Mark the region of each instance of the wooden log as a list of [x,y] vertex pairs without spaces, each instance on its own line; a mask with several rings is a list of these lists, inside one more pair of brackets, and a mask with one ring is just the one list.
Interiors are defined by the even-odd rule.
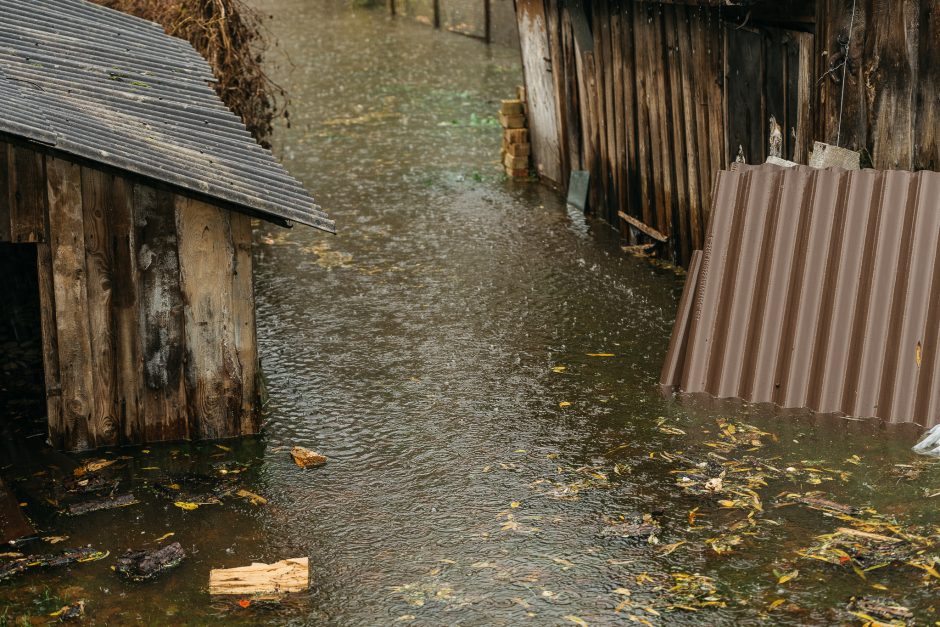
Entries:
[[48,188],[49,224],[59,365],[62,393],[63,433],[52,440],[60,439],[68,450],[84,450],[96,447],[99,436],[91,419],[95,391],[89,326],[84,235],[81,188],[81,170],[79,166],[64,159],[48,157],[46,161]]
[[41,154],[26,147],[13,146],[11,158],[11,197],[10,213],[12,241],[29,243],[45,241],[44,231],[46,207],[46,188],[43,158]]
[[96,434],[96,444],[109,446],[118,444],[120,429],[120,421],[117,414],[115,354],[116,350],[111,317],[112,272],[114,264],[112,245],[112,176],[96,169],[84,167],[81,172],[85,259],[87,278],[86,283],[92,365],[96,393],[92,400],[91,431]]
[[193,435],[203,439],[217,439],[241,435],[240,418],[242,411],[242,370],[236,347],[232,289],[235,266],[235,256],[228,211],[206,203],[178,195],[174,204],[179,256],[180,287],[184,303],[184,327],[186,351],[185,374],[186,397],[189,416],[198,420]]
[[639,220],[622,211],[618,214],[621,219],[651,238],[665,244],[669,240],[668,236],[649,226],[643,223]]
[[38,243],[37,248],[37,270],[40,304],[40,320],[42,335],[42,348],[49,441],[54,448],[65,448],[66,444],[65,438],[67,431],[65,419],[62,409],[62,394],[56,316],[57,309],[55,299],[52,256],[51,249],[48,243]]
[[140,421],[143,425],[142,442],[189,439],[191,430],[186,406],[183,373],[185,346],[183,323],[183,302],[180,290],[180,269],[178,255],[173,194],[137,183],[133,189],[134,256],[136,260],[139,310],[138,333],[140,357],[143,367],[138,386]]
[[241,433],[245,435],[259,433],[261,425],[261,418],[258,400],[258,359],[255,305],[252,276],[252,238],[251,219],[246,215],[239,213],[230,213],[231,233],[235,254],[232,283],[233,319],[235,348],[241,369],[241,415],[240,419]]
[[516,99],[505,99],[500,101],[500,113],[507,116],[520,115],[524,115],[523,101]]
[[214,569],[210,570],[209,590],[211,595],[230,595],[271,594],[307,591],[309,584],[309,559],[304,557],[284,560],[272,564],[254,563],[249,566],[224,569]]

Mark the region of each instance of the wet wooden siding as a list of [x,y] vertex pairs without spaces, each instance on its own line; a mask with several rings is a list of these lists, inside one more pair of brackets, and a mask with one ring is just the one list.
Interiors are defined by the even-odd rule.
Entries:
[[[878,168],[940,169],[940,72],[931,61],[940,53],[940,23],[934,1],[910,0],[893,9],[881,2],[858,2],[851,36],[849,71],[844,105],[840,108],[842,65],[852,14],[852,0],[793,1],[785,9],[768,2],[743,11],[699,2],[615,0],[516,0],[527,87],[533,92],[550,78],[555,93],[545,101],[555,107],[555,115],[530,115],[532,146],[557,146],[557,152],[532,151],[540,175],[565,191],[571,169],[590,171],[589,211],[619,227],[628,241],[648,241],[628,223],[637,220],[669,237],[661,254],[685,265],[703,243],[715,174],[740,156],[748,163],[762,163],[767,157],[770,116],[782,127],[782,157],[806,164],[813,141],[819,140],[863,151]],[[544,31],[533,28],[533,16],[544,15]]]
[[0,144],[0,241],[37,242],[44,359],[51,441],[59,448],[81,450],[112,445],[183,439],[222,438],[254,433],[259,429],[256,380],[257,356],[252,282],[250,219],[246,216],[110,173],[22,147]]

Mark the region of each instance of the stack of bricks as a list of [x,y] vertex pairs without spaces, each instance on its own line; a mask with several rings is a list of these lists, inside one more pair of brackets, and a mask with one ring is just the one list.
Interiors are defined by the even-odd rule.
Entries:
[[529,174],[529,163],[530,153],[529,132],[526,127],[526,108],[525,91],[524,87],[518,87],[518,99],[501,100],[499,119],[504,130],[501,154],[507,176],[514,178],[526,178]]

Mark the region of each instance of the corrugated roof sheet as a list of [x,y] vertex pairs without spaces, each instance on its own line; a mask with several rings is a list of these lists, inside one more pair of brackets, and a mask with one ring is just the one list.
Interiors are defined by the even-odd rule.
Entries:
[[0,132],[53,146],[57,150],[155,179],[257,212],[272,219],[295,221],[335,233],[335,226],[298,181],[289,175],[271,153],[256,143],[237,116],[226,108],[208,84],[214,80],[208,63],[185,41],[169,36],[153,23],[79,0],[0,0]]
[[692,304],[681,310],[662,375],[663,388],[771,403],[788,408],[808,408],[819,412],[932,426],[940,423],[940,172],[814,170],[806,167],[784,168],[765,166],[744,166],[719,174],[712,214],[698,271],[688,281],[683,301]]

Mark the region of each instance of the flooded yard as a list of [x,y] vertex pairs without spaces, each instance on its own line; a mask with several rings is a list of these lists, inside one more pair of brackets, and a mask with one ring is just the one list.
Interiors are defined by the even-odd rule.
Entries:
[[[339,236],[257,223],[254,244],[260,351],[270,397],[263,436],[243,441],[99,451],[87,459],[116,462],[83,469],[65,455],[7,450],[5,474],[44,538],[19,549],[30,554],[58,553],[64,547],[90,546],[102,553],[67,567],[30,569],[0,583],[0,624],[44,624],[66,603],[85,600],[87,624],[570,625],[642,624],[653,625],[936,623],[940,565],[940,466],[909,451],[916,431],[744,405],[663,399],[657,384],[683,281],[681,273],[621,254],[616,232],[584,217],[543,185],[506,181],[499,164],[498,104],[522,81],[518,52],[328,0],[255,0],[279,42],[271,75],[291,93],[290,119],[276,131],[275,152],[337,221]],[[309,555],[312,590],[278,601],[214,599],[208,595],[208,570]],[[125,583],[111,571],[116,557],[129,548],[152,548],[173,539],[189,554],[177,569],[150,583]],[[133,494],[136,505],[70,516],[59,512],[85,500],[88,482],[101,480],[116,494]],[[298,444],[330,457],[322,468],[300,470],[288,452]]]

